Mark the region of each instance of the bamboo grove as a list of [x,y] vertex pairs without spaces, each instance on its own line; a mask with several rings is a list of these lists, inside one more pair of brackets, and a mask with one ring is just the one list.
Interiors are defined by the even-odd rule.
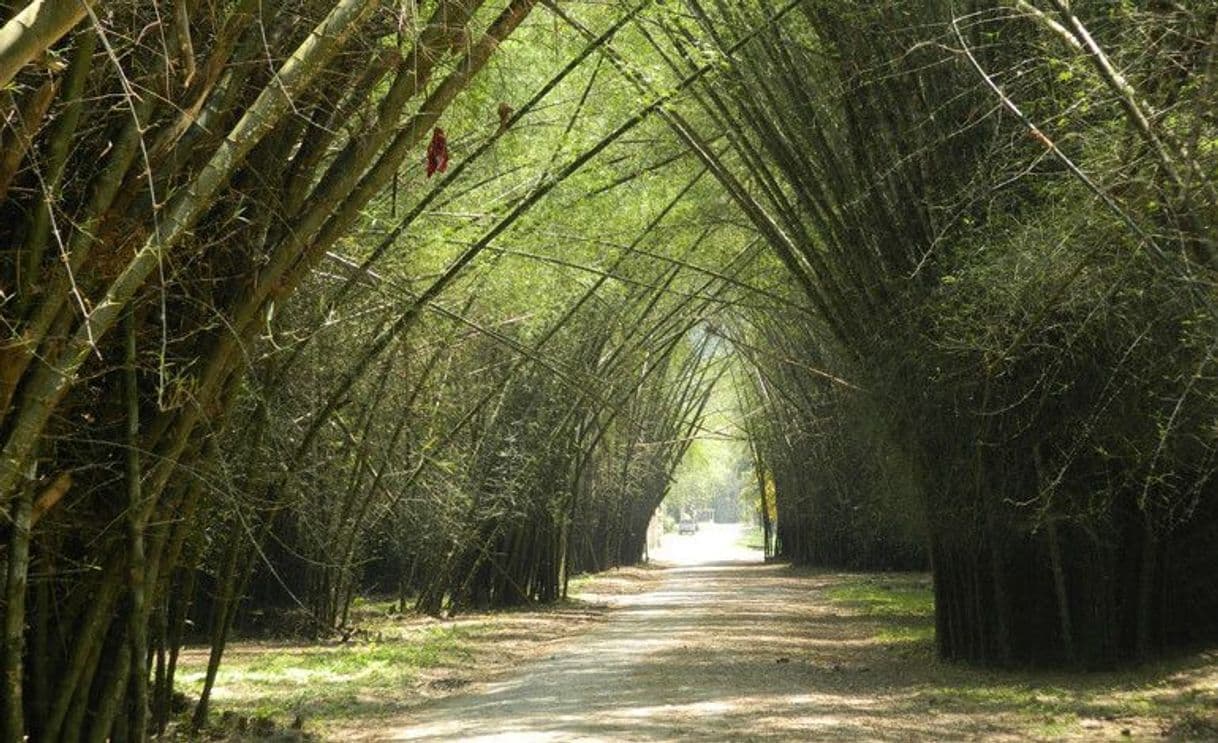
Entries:
[[939,650],[947,658],[993,663],[1107,664],[1218,636],[1216,449],[1213,298],[1218,16],[1212,8],[1051,0],[950,2],[790,0],[574,3],[527,0],[152,0],[146,2],[0,1],[0,301],[7,334],[0,352],[3,740],[141,740],[165,730],[173,713],[177,654],[185,642],[208,643],[211,663],[187,724],[204,727],[229,640],[270,629],[317,637],[351,632],[350,607],[360,594],[394,595],[401,609],[441,614],[560,600],[571,575],[644,560],[647,528],[691,442],[704,434],[715,389],[730,389],[775,553],[797,562],[865,569],[932,569]]
[[[1212,253],[1214,208],[1211,96],[1216,37],[1214,9],[1056,2],[1040,3],[894,3],[875,8],[802,5],[801,13],[731,59],[736,95],[708,88],[699,104],[733,131],[733,172],[752,171],[756,186],[733,195],[800,282],[812,311],[802,315],[747,317],[737,332],[751,348],[755,447],[778,498],[780,550],[795,559],[855,567],[929,566],[934,574],[938,647],[944,657],[1010,664],[1045,662],[1102,665],[1213,637],[1217,589],[1207,566],[1215,564],[1214,430]],[[691,0],[695,20],[671,31],[677,39],[713,38],[717,49],[733,43],[720,29],[746,28],[762,14],[721,4],[706,9]]]
[[[653,272],[633,252],[673,233],[666,221],[698,173],[654,211],[640,209],[636,234],[625,242],[589,248],[620,256],[590,284],[566,280],[567,306],[509,292],[494,266],[522,260],[498,238],[586,163],[645,120],[640,112],[612,131],[553,147],[554,132],[581,123],[596,75],[586,62],[605,40],[574,38],[542,67],[533,58],[500,68],[497,82],[479,78],[536,8],[532,2],[440,2],[417,6],[351,2],[91,5],[53,2],[6,10],[4,62],[40,43],[5,94],[13,106],[3,146],[8,342],[5,347],[6,463],[5,738],[140,738],[167,725],[178,647],[199,626],[213,649],[205,690],[192,711],[195,726],[206,724],[210,689],[247,595],[261,607],[285,601],[308,611],[301,630],[320,635],[342,626],[355,591],[373,585],[408,594],[421,610],[435,612],[556,599],[575,567],[640,560],[646,523],[661,498],[716,372],[701,360],[714,340],[692,341],[688,332],[724,290],[721,282],[668,264]],[[414,163],[443,117],[461,161],[440,178],[421,178]],[[518,120],[583,90],[536,142],[511,145]],[[426,239],[404,254],[402,238],[433,214],[482,209],[463,224],[431,217]],[[502,76],[532,67],[527,90],[503,87]],[[552,162],[536,166],[524,150],[546,139]],[[606,39],[626,26],[628,13],[602,24]],[[504,316],[508,303],[535,299],[519,316]],[[62,12],[52,31],[38,23]]]

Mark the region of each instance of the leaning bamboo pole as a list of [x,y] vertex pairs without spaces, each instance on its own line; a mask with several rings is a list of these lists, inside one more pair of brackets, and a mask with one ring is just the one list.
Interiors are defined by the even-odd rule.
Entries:
[[274,78],[232,128],[193,181],[173,198],[153,233],[117,277],[54,358],[36,367],[14,411],[10,431],[0,455],[0,499],[10,500],[19,486],[23,469],[57,405],[74,385],[78,371],[96,347],[96,342],[110,331],[129,301],[170,252],[184,238],[249,152],[270,132],[291,109],[293,99],[303,93],[346,38],[355,31],[375,5],[375,0],[341,0],[281,66]]
[[0,89],[5,88],[24,66],[46,51],[83,19],[90,11],[93,0],[32,0],[25,7],[0,27]]

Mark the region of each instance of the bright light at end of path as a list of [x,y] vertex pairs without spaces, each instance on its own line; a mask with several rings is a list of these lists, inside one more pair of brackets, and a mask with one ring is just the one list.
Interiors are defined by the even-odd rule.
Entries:
[[751,549],[744,545],[743,538],[746,528],[745,524],[727,524],[701,523],[697,533],[690,535],[682,535],[675,533],[665,534],[660,547],[652,551],[650,557],[656,562],[669,565],[686,566],[720,563],[753,563],[764,562],[761,550]]

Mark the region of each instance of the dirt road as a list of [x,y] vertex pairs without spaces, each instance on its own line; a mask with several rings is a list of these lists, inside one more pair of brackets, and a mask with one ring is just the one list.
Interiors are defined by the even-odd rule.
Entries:
[[712,526],[693,537],[671,537],[655,557],[671,564],[657,590],[617,598],[620,603],[606,622],[565,644],[555,655],[527,663],[505,678],[419,708],[408,718],[374,735],[377,740],[562,741],[577,740],[930,740],[1122,739],[1159,737],[1172,714],[1172,695],[1188,686],[1205,690],[1215,677],[1213,659],[1204,656],[1151,677],[1168,689],[1159,697],[1144,676],[1036,676],[987,672],[935,662],[927,640],[925,617],[907,620],[891,614],[880,618],[827,598],[853,578],[760,564],[757,553],[737,547],[738,527]]
[[[470,694],[449,698],[419,713],[415,724],[387,735],[392,740],[454,739],[524,741],[669,737],[681,733],[696,734],[699,726],[713,719],[718,722],[736,706],[740,690],[740,659],[718,657],[741,643],[761,642],[774,648],[765,636],[776,586],[763,575],[776,572],[760,564],[759,553],[738,546],[739,526],[710,524],[691,536],[670,535],[652,558],[672,566],[658,590],[618,598],[619,606],[611,618],[565,651],[521,669],[513,677]],[[764,671],[773,671],[774,657],[764,665]],[[719,665],[730,659],[733,669]]]

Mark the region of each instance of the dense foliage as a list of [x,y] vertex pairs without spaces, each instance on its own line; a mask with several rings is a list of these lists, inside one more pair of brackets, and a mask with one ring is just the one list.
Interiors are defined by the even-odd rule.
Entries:
[[[1162,7],[1053,2],[974,7],[955,17],[950,3],[893,3],[874,8],[806,3],[730,60],[734,96],[706,90],[706,106],[737,133],[726,168],[755,175],[733,195],[803,286],[814,317],[779,327],[764,317],[745,332],[756,346],[754,395],[772,408],[759,441],[779,498],[779,534],[792,557],[834,564],[889,565],[928,547],[935,578],[938,644],[945,656],[1001,662],[1064,660],[1096,664],[1214,635],[1218,590],[1204,565],[1213,564],[1215,431],[1213,263],[1214,123],[1208,109],[1214,56],[1214,13]],[[717,29],[756,27],[771,8],[719,8],[717,17],[690,0],[703,32],[727,48]],[[783,524],[784,501],[806,525]],[[767,355],[793,366],[784,375]]]
[[4,739],[140,739],[168,724],[178,648],[190,638],[210,641],[212,659],[193,725],[206,724],[210,692],[232,632],[349,633],[352,601],[370,590],[434,615],[560,599],[571,574],[641,561],[649,521],[667,495],[673,511],[723,511],[745,490],[780,557],[827,566],[933,569],[939,650],[947,657],[992,662],[1111,662],[1218,635],[1215,334],[1214,290],[1216,12],[1161,3],[775,0],[564,4],[531,0],[245,0],[217,5],[184,0],[120,4],[27,0],[0,3],[0,309],[8,334],[0,352]]

